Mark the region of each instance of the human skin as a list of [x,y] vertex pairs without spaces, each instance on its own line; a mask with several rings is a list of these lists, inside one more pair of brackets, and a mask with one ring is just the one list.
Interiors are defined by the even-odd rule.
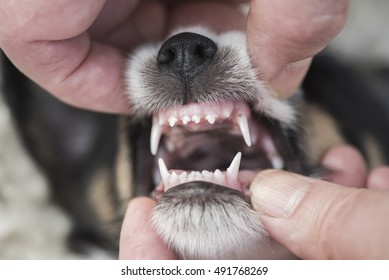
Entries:
[[247,23],[245,17],[236,9],[236,3],[249,2],[236,0],[224,1],[173,1],[99,0],[39,0],[26,2],[22,0],[1,0],[0,8],[0,47],[17,67],[28,76],[64,102],[83,108],[106,112],[125,113],[131,112],[131,105],[124,95],[125,89],[123,74],[126,57],[125,53],[142,43],[162,39],[168,31],[182,25],[202,24],[218,32],[231,29],[246,30],[250,50],[260,78],[268,82],[274,93],[283,98],[291,95],[299,85],[310,64],[310,58],[319,51],[341,30],[346,18],[348,0],[296,0],[290,1],[274,0],[270,1],[260,0],[252,1]]
[[[354,244],[349,242],[339,243],[336,235],[332,235],[334,240],[329,240],[325,245],[339,250],[333,254],[323,248],[319,251],[312,253],[310,248],[317,248],[324,245],[320,243],[316,245],[317,238],[324,236],[318,232],[316,220],[328,211],[327,204],[317,202],[328,201],[328,197],[336,199],[339,192],[343,192],[343,197],[347,197],[349,193],[359,192],[368,190],[364,186],[370,181],[372,176],[381,176],[373,172],[368,176],[364,160],[358,151],[350,146],[342,145],[330,149],[323,157],[321,161],[322,165],[333,171],[336,175],[330,178],[331,182],[326,182],[312,179],[298,175],[301,181],[307,180],[312,185],[320,186],[319,190],[324,192],[309,197],[317,203],[311,203],[309,199],[302,202],[302,207],[309,208],[309,211],[298,211],[300,216],[282,219],[269,216],[268,212],[275,207],[282,207],[286,204],[277,197],[289,197],[288,188],[278,193],[274,193],[279,174],[277,170],[260,172],[251,186],[252,195],[251,199],[254,206],[262,215],[265,227],[271,236],[291,250],[299,257],[320,259],[331,258],[365,258],[375,256],[374,252],[369,255],[363,254],[364,246],[368,246],[369,236],[364,236],[364,243],[357,239]],[[123,224],[121,233],[119,258],[124,259],[174,259],[175,255],[163,243],[159,236],[154,232],[149,223],[152,210],[156,203],[152,198],[140,197],[132,200],[128,207]],[[282,184],[286,185],[290,179],[292,186],[299,185],[294,174],[285,173]],[[342,231],[345,218],[337,224],[339,228],[330,230]],[[365,216],[353,215],[354,221],[357,225],[360,218],[364,220]],[[303,233],[296,238],[292,238],[291,232]],[[349,232],[348,240],[353,240],[350,236],[354,236],[354,232]],[[373,190],[378,185],[366,185]],[[334,183],[343,185],[336,186],[334,193]],[[302,215],[306,212],[314,214],[308,215]],[[380,183],[380,180],[376,179],[372,181]],[[328,187],[330,191],[323,191]],[[360,232],[358,228],[352,230]],[[387,213],[382,211],[381,216]],[[307,186],[307,182],[301,185]],[[369,232],[375,231],[369,228]],[[307,243],[308,239],[310,243],[308,247]],[[342,254],[346,251],[348,255]]]

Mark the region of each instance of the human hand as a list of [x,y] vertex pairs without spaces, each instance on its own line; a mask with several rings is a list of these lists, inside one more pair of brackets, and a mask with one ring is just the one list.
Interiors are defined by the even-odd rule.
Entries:
[[291,1],[275,0],[270,1],[264,0],[251,1],[251,7],[247,27],[247,37],[254,64],[259,72],[260,78],[268,82],[274,93],[284,99],[294,93],[301,83],[310,65],[312,57],[324,48],[342,29],[346,21],[348,6],[348,0],[329,0],[325,1],[317,0],[295,0]]
[[140,197],[134,199],[129,203],[123,223],[120,236],[119,259],[130,259],[134,260],[138,259],[147,260],[168,260],[177,259],[174,253],[166,246],[158,235],[154,231],[150,222],[152,210],[156,203],[152,198]]
[[[19,69],[36,82],[65,102],[79,107],[108,112],[129,112],[131,106],[123,93],[125,88],[123,78],[125,53],[141,43],[160,39],[168,31],[178,26],[200,23],[218,31],[244,28],[245,19],[231,3],[247,2],[242,0],[220,2],[206,1],[154,1],[105,0],[93,1],[58,0],[52,1],[42,0],[26,2],[18,0],[0,2],[0,47]],[[318,0],[273,1],[252,1],[247,27],[247,35],[254,62],[264,80],[269,81],[270,86],[282,97],[291,95],[300,83],[309,65],[310,57],[317,53],[340,31],[346,18],[347,0],[335,0],[323,2]]]
[[389,242],[386,235],[389,230],[389,224],[385,222],[389,211],[389,178],[389,168],[382,167],[374,171],[366,178],[362,158],[349,148],[339,147],[327,154],[324,160],[330,165],[341,167],[333,179],[353,187],[366,186],[368,188],[350,188],[281,171],[264,171],[257,176],[251,185],[253,207],[262,215],[264,225],[270,236],[293,252],[297,256],[303,259],[389,259]]
[[0,2],[0,47],[17,67],[29,77],[63,101],[78,107],[108,112],[130,112],[130,105],[124,94],[125,89],[123,76],[126,53],[141,43],[158,40],[170,30],[182,24],[202,23],[218,31],[225,29],[243,29],[245,21],[244,17],[231,3],[239,1],[182,1],[90,0],[81,1],[71,0],[39,0],[33,1],[13,0]]
[[[155,201],[149,198],[136,198],[131,201],[127,210],[123,224],[121,233],[119,258],[124,259],[176,259],[174,253],[170,251],[155,232],[150,224],[151,211],[155,205]],[[335,171],[330,179],[334,182],[344,184],[349,186],[358,187],[365,185],[366,173],[363,157],[356,150],[346,146],[332,148],[323,158],[322,163],[325,167]],[[387,174],[387,180],[389,175],[389,171],[386,173],[384,169],[379,169],[376,175],[373,174],[369,177],[372,178],[371,184],[377,187],[382,186],[385,181],[382,174]],[[260,198],[256,197],[259,188],[263,188],[257,181],[252,184],[254,194],[253,198],[253,203],[257,203]],[[265,217],[265,222],[270,218]],[[268,201],[274,201],[273,197]],[[265,202],[262,207],[267,206]]]

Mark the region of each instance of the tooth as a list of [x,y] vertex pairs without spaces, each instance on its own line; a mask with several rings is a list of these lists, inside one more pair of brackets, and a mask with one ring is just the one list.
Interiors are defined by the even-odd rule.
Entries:
[[251,138],[248,123],[247,118],[245,115],[239,114],[236,118],[237,121],[243,137],[245,142],[248,147],[251,147]]
[[165,124],[165,120],[163,116],[160,114],[158,117],[158,122],[160,126],[164,125]]
[[214,115],[209,114],[206,116],[206,120],[211,124],[214,124],[216,119],[216,116]]
[[156,119],[154,118],[151,131],[150,140],[150,148],[152,155],[156,155],[161,137],[162,133],[162,127],[158,124]]
[[202,173],[202,175],[206,181],[211,181],[213,176],[212,173],[206,170],[203,170]]
[[204,180],[204,178],[201,173],[197,171],[195,174],[195,180],[200,181]]
[[170,182],[170,175],[167,168],[165,163],[162,158],[159,158],[158,162],[159,166],[159,170],[162,178],[163,183],[165,187],[168,187]]
[[282,159],[282,158],[277,155],[274,155],[270,157],[270,160],[273,168],[276,169],[283,169],[284,165],[284,163]]
[[179,176],[179,183],[181,184],[187,182],[187,176],[188,178],[187,172],[183,171],[185,172],[182,172]]
[[166,139],[165,143],[167,150],[171,153],[175,151],[175,147],[173,141],[172,141],[168,139]]
[[241,152],[238,152],[232,161],[230,165],[227,169],[227,173],[234,183],[235,182],[238,180],[238,174],[240,166],[242,154]]
[[196,115],[193,115],[192,117],[192,121],[196,123],[197,125],[200,121],[200,117]]
[[269,136],[266,136],[262,138],[264,149],[268,158],[269,159],[271,163],[273,168],[278,169],[283,169],[284,165],[284,164],[283,160],[278,153],[276,148],[273,142]]
[[172,127],[176,124],[177,120],[178,119],[174,117],[170,117],[168,121],[170,126],[171,127]]
[[223,109],[223,115],[225,118],[229,118],[231,114],[231,111],[229,109],[225,109],[224,111]]
[[189,116],[185,115],[182,120],[183,121],[183,125],[184,123],[185,125],[191,121],[189,120],[191,120]]
[[170,177],[170,186],[172,187],[177,185],[178,183],[178,178],[179,178],[176,172],[173,172]]
[[216,169],[214,173],[214,178],[217,184],[224,185],[225,185],[225,178],[222,172],[218,169]]
[[188,175],[187,179],[188,177],[188,181],[194,181],[195,179],[195,172],[193,171],[189,174]]

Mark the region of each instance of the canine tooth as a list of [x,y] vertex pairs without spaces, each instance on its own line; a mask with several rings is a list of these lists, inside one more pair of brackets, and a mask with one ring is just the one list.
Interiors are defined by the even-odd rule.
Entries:
[[171,128],[172,127],[176,124],[176,123],[178,119],[174,117],[170,117],[168,121],[168,122]]
[[268,158],[269,159],[271,163],[273,168],[278,169],[282,169],[284,166],[284,162],[283,160],[278,153],[276,148],[273,142],[269,136],[265,136],[267,137],[264,137],[262,141],[263,141],[264,149]]
[[165,124],[165,122],[166,122],[164,118],[161,114],[157,117],[155,117],[155,120],[158,120],[158,124],[161,126]]
[[192,116],[192,121],[196,123],[197,125],[199,123],[201,119],[200,118],[199,116],[195,115]]
[[284,165],[284,163],[282,159],[282,158],[277,155],[274,155],[270,157],[270,160],[273,168],[276,169],[283,169]]
[[170,175],[167,168],[165,163],[162,158],[159,158],[158,162],[159,168],[160,173],[162,178],[163,184],[164,184],[166,188],[170,182]]
[[248,147],[251,147],[251,138],[248,123],[247,117],[245,115],[239,114],[236,118],[238,124],[245,142]]
[[185,125],[191,121],[190,117],[186,115],[185,115],[182,120],[183,124]]
[[216,119],[216,116],[214,115],[209,114],[206,116],[206,120],[211,124],[214,124]]
[[162,127],[158,124],[156,120],[154,119],[152,126],[150,138],[150,148],[152,155],[156,156],[158,148],[162,133]]
[[234,182],[237,181],[238,177],[238,174],[240,166],[242,154],[241,152],[238,152],[232,161],[230,165],[227,169],[227,173],[229,176]]

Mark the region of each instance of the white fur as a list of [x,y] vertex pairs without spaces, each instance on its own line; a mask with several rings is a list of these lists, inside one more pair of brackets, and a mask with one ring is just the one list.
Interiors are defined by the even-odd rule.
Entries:
[[[277,99],[271,91],[265,81],[258,80],[257,70],[251,66],[251,59],[247,49],[245,33],[237,31],[231,31],[218,35],[200,26],[193,26],[191,27],[181,28],[172,33],[171,35],[183,32],[191,32],[200,34],[213,40],[218,47],[218,51],[225,49],[231,49],[239,59],[239,64],[235,65],[234,71],[241,72],[245,79],[242,84],[252,83],[254,88],[256,103],[256,109],[272,118],[289,125],[295,121],[295,113],[292,107],[288,103],[288,101]],[[155,98],[147,99],[147,96],[153,96],[154,92],[150,89],[145,81],[145,75],[149,75],[145,67],[146,63],[156,63],[156,59],[158,51],[162,43],[158,43],[143,47],[134,51],[128,60],[125,76],[128,87],[128,96],[132,104],[136,107],[147,107]],[[240,81],[234,81],[237,83]]]

